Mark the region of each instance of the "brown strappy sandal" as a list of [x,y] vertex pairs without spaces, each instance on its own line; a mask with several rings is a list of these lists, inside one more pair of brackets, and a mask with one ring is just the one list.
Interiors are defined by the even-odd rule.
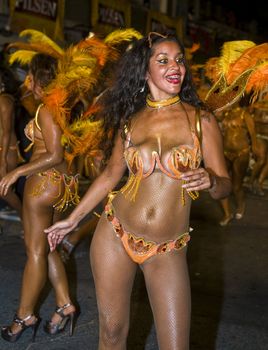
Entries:
[[72,305],[71,303],[67,303],[61,307],[56,307],[55,311],[56,315],[57,313],[61,318],[60,322],[54,323],[51,321],[47,321],[44,327],[45,332],[51,335],[55,335],[63,331],[70,320],[69,331],[69,336],[73,336],[74,327],[77,315],[77,314],[76,310],[66,315],[64,314],[64,310]]
[[1,331],[1,335],[4,340],[14,343],[15,342],[19,339],[25,330],[31,328],[32,330],[32,342],[34,342],[38,328],[41,322],[41,318],[40,317],[36,317],[36,321],[31,324],[27,324],[25,323],[33,317],[35,317],[33,314],[29,315],[23,319],[20,318],[15,314],[13,321],[13,323],[15,323],[21,327],[21,330],[15,333],[12,332],[11,327],[12,326],[6,326],[2,327]]

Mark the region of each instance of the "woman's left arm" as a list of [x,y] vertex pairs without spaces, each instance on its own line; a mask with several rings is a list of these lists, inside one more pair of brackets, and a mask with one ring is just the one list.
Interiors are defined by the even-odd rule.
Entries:
[[15,183],[20,176],[26,176],[34,174],[40,172],[45,171],[59,164],[63,161],[63,148],[61,144],[61,136],[62,134],[59,126],[55,122],[51,113],[44,107],[40,109],[38,117],[38,122],[41,128],[42,136],[45,146],[46,152],[41,153],[36,159],[32,160],[26,164],[18,167],[6,175],[0,182],[0,195],[5,195],[11,185]]
[[231,191],[231,182],[226,165],[223,150],[222,134],[221,133],[217,122],[215,118],[211,113],[203,112],[201,120],[202,128],[202,150],[204,166],[194,170],[185,173],[182,177],[182,179],[188,181],[183,187],[188,191],[193,191],[208,190],[213,199],[221,199],[227,197]]

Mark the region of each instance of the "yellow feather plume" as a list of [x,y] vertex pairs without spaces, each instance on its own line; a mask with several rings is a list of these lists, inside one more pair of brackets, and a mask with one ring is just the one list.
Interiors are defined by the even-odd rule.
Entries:
[[243,41],[233,41],[225,42],[222,47],[221,54],[218,62],[218,66],[220,74],[225,76],[227,73],[231,64],[235,62],[241,55],[245,50],[252,47],[256,45],[254,42],[245,40],[241,40]]
[[8,51],[9,49],[26,50],[33,51],[43,53],[49,55],[58,59],[60,59],[62,56],[50,46],[40,43],[33,43],[19,42],[15,42],[8,45]]
[[79,155],[88,155],[96,153],[99,149],[99,144],[102,137],[102,123],[101,121],[81,120],[80,119],[72,123],[69,128],[70,132],[70,136],[63,135],[61,140],[62,144],[65,148],[65,157],[70,165],[75,157]]
[[49,46],[55,50],[58,54],[62,55],[64,54],[64,50],[57,44],[51,39],[43,33],[37,30],[31,29],[28,29],[21,31],[19,35],[21,37],[29,37],[29,42],[32,43],[45,44],[43,45]]
[[11,65],[16,61],[22,65],[26,65],[29,64],[32,59],[37,52],[35,51],[23,50],[19,50],[15,52],[11,54],[10,53],[8,60],[10,65]]
[[58,59],[58,69],[56,77],[52,83],[45,90],[45,94],[43,101],[51,112],[63,133],[62,141],[66,148],[65,156],[70,165],[75,156],[81,154],[89,154],[98,150],[99,144],[102,134],[102,123],[91,121],[92,113],[96,112],[99,107],[88,101],[89,105],[87,111],[82,115],[73,123],[71,123],[71,113],[77,102],[90,94],[93,99],[95,93],[94,89],[99,80],[103,78],[102,74],[102,70],[107,62],[115,61],[119,56],[119,52],[116,48],[116,45],[136,39],[142,38],[142,34],[131,28],[128,29],[118,30],[110,33],[103,41],[94,35],[90,35],[75,45],[71,45],[64,50],[44,34],[36,30],[28,29],[21,32],[19,37],[27,37],[28,42],[20,43],[13,43],[11,47],[18,50],[11,54],[11,62],[18,61],[23,64],[29,63],[34,55],[41,52],[54,57]]
[[104,41],[107,45],[112,46],[114,46],[120,44],[125,41],[130,41],[134,39],[132,38],[140,39],[143,37],[141,33],[136,30],[132,28],[129,28],[125,29],[119,29],[112,32],[105,37]]

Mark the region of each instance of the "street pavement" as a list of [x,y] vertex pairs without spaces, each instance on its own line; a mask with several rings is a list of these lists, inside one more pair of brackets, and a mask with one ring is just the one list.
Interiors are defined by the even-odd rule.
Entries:
[[[192,305],[191,350],[268,350],[268,271],[267,267],[268,259],[268,190],[263,198],[254,196],[247,191],[247,209],[244,219],[234,220],[226,227],[220,227],[218,223],[222,214],[218,202],[211,199],[207,193],[202,193],[200,199],[193,203],[191,225],[194,228],[188,250],[188,259],[192,290]],[[50,317],[55,307],[54,296],[49,284],[45,287],[39,309],[42,321],[35,343],[31,343],[31,333],[28,329],[16,344],[10,344],[0,339],[0,350],[96,350],[98,338],[98,319],[94,287],[88,256],[90,237],[79,244],[67,265],[72,295],[81,310],[73,337],[69,337],[67,329],[61,334],[53,337],[46,334],[43,329],[44,321]],[[21,238],[21,223],[1,219],[2,232],[0,239],[0,326],[10,322],[18,304],[22,273],[25,261],[25,254],[23,242]],[[138,272],[133,292],[131,326],[128,349],[133,350],[158,350],[152,316],[141,272]]]

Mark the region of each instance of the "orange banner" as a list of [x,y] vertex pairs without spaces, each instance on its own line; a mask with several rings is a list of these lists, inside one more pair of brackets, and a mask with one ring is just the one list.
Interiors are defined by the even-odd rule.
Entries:
[[10,8],[10,24],[11,30],[15,32],[19,32],[25,29],[35,29],[43,32],[54,40],[58,39],[62,40],[64,39],[63,30],[63,24],[65,4],[65,0],[9,0]]

